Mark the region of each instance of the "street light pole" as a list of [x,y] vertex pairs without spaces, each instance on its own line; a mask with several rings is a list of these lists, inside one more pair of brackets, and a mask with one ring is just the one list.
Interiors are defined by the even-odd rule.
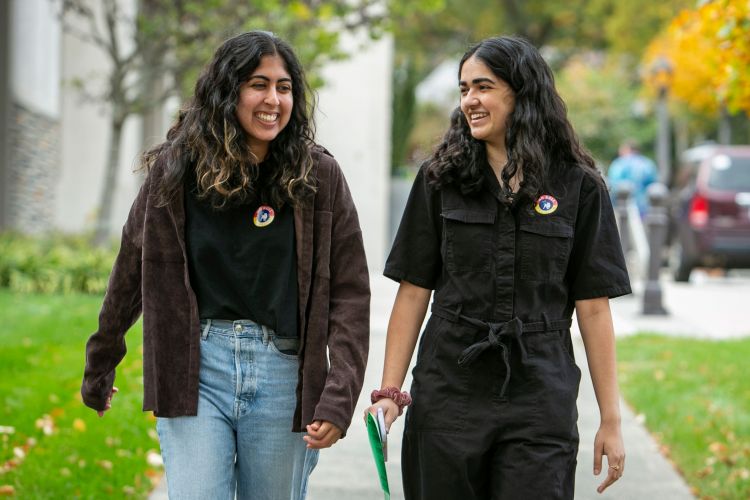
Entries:
[[671,176],[670,139],[670,125],[667,102],[667,93],[668,91],[666,87],[659,88],[659,98],[657,104],[658,136],[657,134],[657,162],[659,173],[660,181],[666,184],[670,184]]
[[672,66],[668,59],[662,56],[656,59],[650,69],[650,73],[656,84],[658,92],[658,97],[656,106],[658,131],[657,132],[657,163],[659,171],[660,181],[667,185],[670,185],[671,177],[670,132],[670,123],[668,109],[668,98],[669,86],[671,82],[672,70]]

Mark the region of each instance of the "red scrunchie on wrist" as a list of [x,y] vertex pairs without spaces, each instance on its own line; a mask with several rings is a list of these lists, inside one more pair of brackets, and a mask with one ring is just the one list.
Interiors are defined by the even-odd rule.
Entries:
[[371,403],[373,404],[382,399],[387,398],[392,399],[399,409],[399,417],[403,412],[404,407],[410,405],[412,401],[410,394],[405,391],[400,391],[396,386],[391,386],[380,389],[373,390],[371,394]]

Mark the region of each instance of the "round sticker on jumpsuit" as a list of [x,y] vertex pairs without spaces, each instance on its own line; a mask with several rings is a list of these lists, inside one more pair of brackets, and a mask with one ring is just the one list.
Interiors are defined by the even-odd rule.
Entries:
[[555,198],[550,195],[541,195],[536,202],[534,207],[536,212],[543,215],[548,215],[556,211],[558,206],[558,202]]
[[274,209],[269,206],[265,205],[261,205],[255,212],[253,216],[253,222],[256,227],[263,227],[267,226],[273,222],[275,215]]

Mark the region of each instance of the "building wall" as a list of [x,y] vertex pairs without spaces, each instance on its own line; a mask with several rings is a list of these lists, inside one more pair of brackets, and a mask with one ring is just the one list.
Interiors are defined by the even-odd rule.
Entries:
[[0,2],[0,76],[0,112],[0,231],[8,228],[10,223],[8,212],[9,206],[8,197],[10,192],[9,187],[9,148],[10,144],[9,137],[10,94],[8,78],[6,77],[10,72],[9,58],[10,54],[10,1]]
[[7,115],[7,131],[9,143],[5,175],[6,189],[5,218],[8,226],[29,233],[39,233],[52,229],[54,225],[55,199],[55,187],[58,176],[58,158],[60,146],[60,95],[59,91],[60,61],[59,43],[61,30],[50,2],[46,0],[17,0],[10,3],[9,100]]
[[[103,78],[109,67],[108,60],[101,51],[71,35],[65,33],[62,38],[61,100],[62,110],[62,141],[60,159],[60,175],[57,187],[57,200],[55,224],[57,228],[66,232],[76,232],[93,230],[100,202],[100,193],[104,179],[110,137],[109,122],[110,114],[108,106],[104,103],[84,99],[74,84],[75,79],[84,80],[89,92],[102,92]],[[127,216],[131,204],[141,183],[141,175],[135,172],[141,145],[141,120],[133,116],[125,124],[120,152],[120,159],[111,227],[113,236],[117,236]],[[131,2],[129,7],[134,8],[135,3]]]
[[342,167],[357,207],[371,273],[381,274],[388,244],[388,211],[390,164],[391,84],[393,48],[392,38],[385,37],[375,42],[368,41],[362,36],[348,36],[342,41],[344,49],[352,52],[354,56],[347,60],[330,64],[322,71],[326,83],[319,93],[319,110],[317,118],[318,142],[330,150]]

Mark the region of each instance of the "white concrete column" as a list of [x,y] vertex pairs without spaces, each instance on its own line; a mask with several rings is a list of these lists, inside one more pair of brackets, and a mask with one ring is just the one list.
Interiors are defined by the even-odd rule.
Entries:
[[353,55],[348,60],[327,64],[322,73],[326,83],[319,93],[319,105],[317,117],[317,140],[335,156],[345,175],[357,207],[363,234],[370,272],[375,275],[382,272],[388,241],[388,206],[390,171],[391,83],[393,50],[392,38],[387,36],[377,41],[370,41],[364,35],[343,37],[342,48]]

